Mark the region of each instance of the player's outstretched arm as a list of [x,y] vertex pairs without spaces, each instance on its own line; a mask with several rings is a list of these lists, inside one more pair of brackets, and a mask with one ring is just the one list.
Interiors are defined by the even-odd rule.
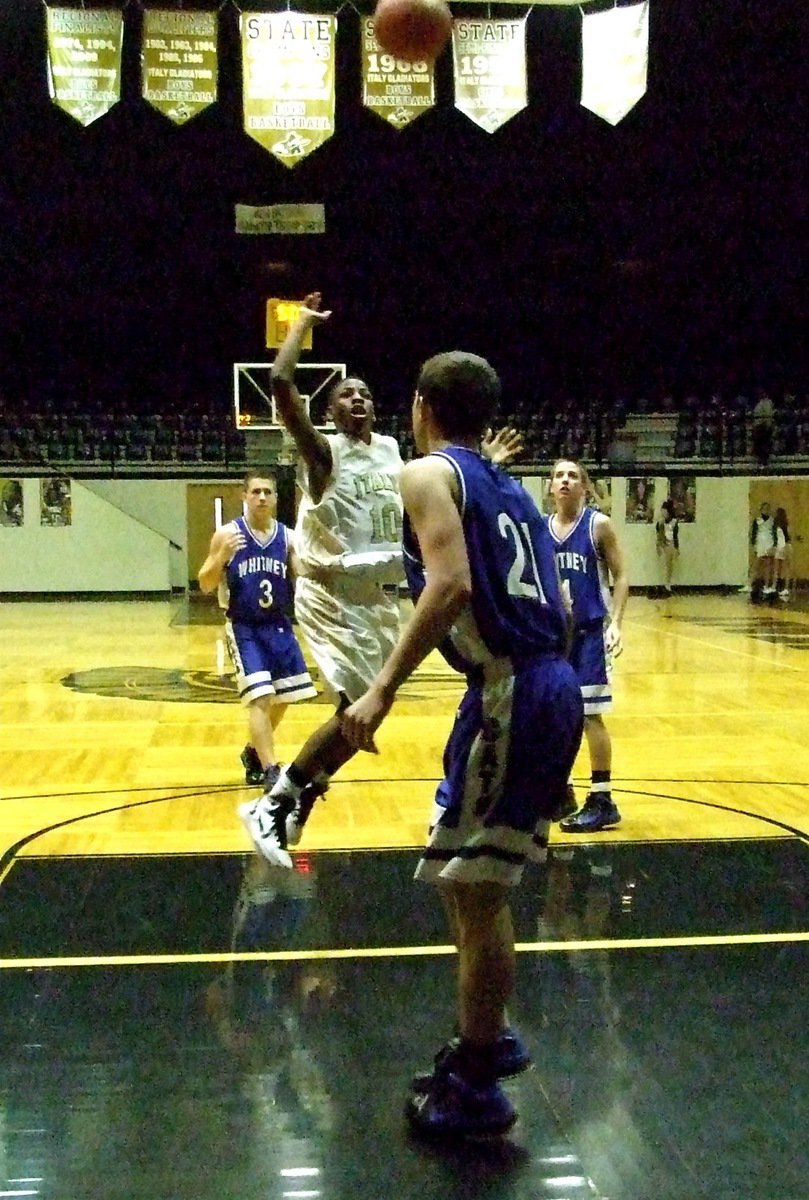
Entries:
[[235,525],[226,525],[215,531],[212,537],[208,554],[197,575],[201,590],[205,593],[213,592],[219,585],[223,571],[234,554],[245,545],[245,538]]
[[441,459],[428,457],[408,464],[401,474],[402,498],[421,549],[426,581],[411,618],[386,662],[368,691],[342,714],[341,724],[346,739],[358,749],[375,750],[373,735],[392,706],[397,690],[429,653],[443,641],[459,613],[471,596],[471,573],[456,495],[457,487],[452,467]]
[[320,310],[321,296],[318,291],[307,295],[296,319],[291,326],[272,366],[271,373],[271,385],[277,411],[282,422],[293,439],[310,475],[310,482],[320,492],[332,469],[331,451],[327,439],[314,427],[305,404],[294,381],[295,372],[301,353],[303,341],[310,328],[327,320],[332,313]]

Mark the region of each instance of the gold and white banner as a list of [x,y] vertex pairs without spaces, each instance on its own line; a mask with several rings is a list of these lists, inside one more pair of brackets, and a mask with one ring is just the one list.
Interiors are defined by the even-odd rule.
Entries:
[[334,131],[335,89],[335,40],[337,21],[334,15],[319,15],[285,11],[278,13],[241,13],[242,57],[244,127],[246,132],[287,166],[292,167],[330,138]]
[[217,14],[213,12],[146,9],[143,16],[143,42],[141,56],[142,96],[152,106],[175,123],[182,124],[216,101],[218,77],[217,34]]
[[362,17],[360,29],[363,94],[363,104],[396,127],[403,127],[434,106],[435,92],[433,63],[402,60],[382,51],[376,40],[372,17]]
[[325,233],[325,206],[321,203],[293,203],[256,206],[236,203],[235,208],[235,230],[236,234],[261,235],[312,235]]
[[649,0],[642,3],[583,15],[582,36],[582,82],[581,105],[615,126],[644,95],[647,89]]
[[452,38],[455,94],[455,106],[487,132],[493,132],[527,106],[527,88],[525,34],[525,18],[514,20],[464,19],[454,19]]
[[121,10],[48,8],[47,13],[47,66],[49,93],[55,104],[83,125],[87,126],[106,113],[120,98],[123,18]]

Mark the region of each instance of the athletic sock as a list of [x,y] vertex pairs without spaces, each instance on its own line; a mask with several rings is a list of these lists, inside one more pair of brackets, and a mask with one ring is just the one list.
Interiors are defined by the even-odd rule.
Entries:
[[611,770],[593,770],[591,774],[591,782],[590,791],[591,795],[596,795],[598,799],[606,803],[611,803]]
[[292,764],[282,769],[276,782],[270,792],[270,797],[274,798],[282,795],[286,798],[295,801],[299,799],[301,792],[308,781]]

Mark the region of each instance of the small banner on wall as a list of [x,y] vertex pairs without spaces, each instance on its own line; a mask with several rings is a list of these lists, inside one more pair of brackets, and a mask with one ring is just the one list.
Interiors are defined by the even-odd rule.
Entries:
[[582,36],[582,82],[581,105],[613,125],[618,124],[644,95],[647,89],[649,4],[644,3],[583,15]]
[[457,19],[453,21],[452,45],[455,94],[455,106],[483,129],[492,133],[527,106],[527,88],[525,34],[525,18],[517,20],[487,20]]
[[435,90],[433,65],[424,61],[410,61],[399,59],[381,50],[376,40],[372,18],[363,16],[360,29],[363,94],[363,104],[397,128],[403,127],[434,106]]
[[217,39],[217,14],[212,12],[171,11],[146,9],[143,18],[143,42],[141,56],[142,95],[146,101],[176,124],[182,124],[216,101],[218,76]]
[[334,131],[335,93],[335,53],[336,17],[287,11],[278,13],[242,13],[240,17],[242,52],[244,131],[287,166],[291,168],[330,138]]
[[302,204],[290,203],[264,206],[256,206],[241,204],[235,204],[235,231],[239,234],[262,235],[306,235],[321,234],[325,232],[325,206],[321,203]]
[[47,21],[47,66],[49,93],[55,104],[86,127],[108,111],[120,99],[123,16],[120,10],[50,8],[46,9]]

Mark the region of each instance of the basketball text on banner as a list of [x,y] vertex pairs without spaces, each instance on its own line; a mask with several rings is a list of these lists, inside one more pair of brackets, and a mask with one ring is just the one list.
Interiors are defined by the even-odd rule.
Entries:
[[86,127],[107,112],[120,99],[121,79],[121,58],[123,34],[123,13],[119,10],[47,8],[47,64],[49,93],[55,104]]
[[582,82],[581,105],[615,126],[644,95],[647,89],[649,0],[642,3],[583,15],[582,36]]
[[284,11],[277,13],[241,13],[240,18],[242,54],[244,128],[247,133],[288,167],[292,167],[330,138],[334,131],[335,93],[335,40],[337,21],[335,16]]
[[236,234],[261,235],[314,235],[326,233],[325,205],[321,203],[294,203],[257,206],[236,203],[235,208],[235,230]]
[[218,76],[217,43],[217,14],[213,12],[146,9],[143,15],[143,40],[141,58],[142,95],[155,109],[177,124],[182,124],[216,101]]
[[457,19],[453,21],[452,48],[456,107],[487,132],[493,132],[527,106],[527,88],[525,34],[525,18],[516,20],[500,19]]
[[381,51],[375,37],[373,19],[363,16],[360,29],[363,94],[364,105],[398,128],[402,128],[435,104],[434,65],[423,61],[408,62]]

